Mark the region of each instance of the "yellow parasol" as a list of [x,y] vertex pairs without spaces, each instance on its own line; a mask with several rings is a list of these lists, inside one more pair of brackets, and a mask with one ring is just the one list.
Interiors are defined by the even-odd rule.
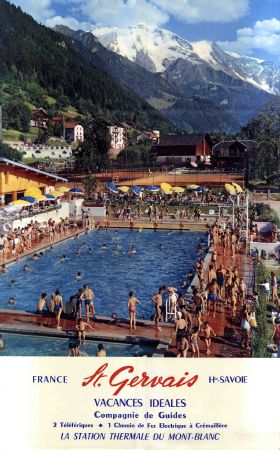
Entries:
[[228,183],[226,183],[225,186],[226,191],[230,194],[232,195],[236,195],[236,191],[235,187]]
[[127,192],[130,190],[130,187],[126,186],[118,186],[119,191],[126,193]]
[[41,201],[47,200],[47,197],[45,195],[41,194],[39,195],[32,195],[34,196],[32,197],[36,199],[34,200]]
[[23,200],[17,200],[9,203],[11,204],[9,205],[20,206],[27,206],[31,205],[31,203],[27,201]]
[[63,192],[58,190],[53,190],[55,191],[50,192],[50,194],[56,197],[63,196],[64,193]]
[[240,185],[234,182],[232,182],[232,184],[235,189],[237,193],[242,193],[243,191],[243,190]]
[[69,187],[65,186],[61,186],[56,189],[57,190],[63,192],[67,192],[71,189]]
[[176,193],[182,193],[186,190],[182,187],[176,186],[172,188],[172,191]]
[[37,187],[33,186],[35,187],[28,188],[24,193],[24,196],[28,196],[33,197],[37,196],[42,195],[42,194],[41,190]]
[[172,192],[172,186],[170,184],[166,183],[161,183],[160,187],[162,191],[166,194],[171,194]]
[[200,186],[195,184],[191,184],[187,186],[187,189],[194,190],[199,188]]

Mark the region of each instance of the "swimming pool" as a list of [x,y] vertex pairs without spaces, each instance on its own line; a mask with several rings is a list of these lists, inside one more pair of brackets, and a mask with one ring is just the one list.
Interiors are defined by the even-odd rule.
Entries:
[[[68,346],[73,340],[62,338],[58,338],[43,336],[35,336],[19,334],[1,333],[5,348],[0,351],[0,356],[67,356],[69,351]],[[106,350],[107,356],[114,357],[141,356],[146,355],[151,357],[154,352],[156,347],[145,346],[134,344],[106,342],[102,341],[103,345]],[[81,356],[96,356],[99,341],[86,340],[85,344],[80,347]]]
[[[34,311],[41,293],[46,292],[49,299],[52,292],[56,289],[60,289],[64,302],[86,282],[93,288],[95,295],[96,315],[110,316],[114,312],[119,316],[128,317],[127,302],[129,291],[134,291],[141,303],[137,309],[137,317],[149,319],[153,313],[153,304],[150,300],[151,295],[155,293],[161,285],[171,285],[179,288],[184,279],[187,271],[194,267],[195,260],[203,255],[196,253],[197,244],[202,240],[206,243],[207,239],[206,234],[202,232],[176,232],[143,230],[141,233],[136,231],[112,229],[108,231],[103,230],[93,231],[87,235],[83,235],[78,239],[70,239],[54,246],[51,251],[45,251],[43,256],[35,262],[30,258],[25,258],[8,267],[8,273],[0,275],[1,292],[0,297],[0,308],[7,308],[8,297],[15,297],[16,305],[10,309],[16,309]],[[83,273],[83,281],[76,281],[75,276],[79,270]],[[133,245],[137,250],[137,254],[129,254],[128,249]],[[26,263],[32,268],[32,272],[26,272],[22,269]],[[117,253],[113,251],[116,244],[120,244],[121,250]],[[59,262],[62,255],[68,258],[63,262]],[[106,244],[107,250],[101,250],[102,244]],[[11,286],[11,279],[16,279],[15,285]],[[78,248],[82,248],[78,256],[75,252]]]

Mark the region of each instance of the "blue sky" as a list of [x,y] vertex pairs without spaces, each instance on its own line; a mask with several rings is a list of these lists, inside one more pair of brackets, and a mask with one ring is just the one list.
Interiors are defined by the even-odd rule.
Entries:
[[280,0],[11,0],[40,22],[50,26],[62,23],[76,29],[90,30],[96,24],[115,26],[125,26],[145,23],[168,29],[191,41],[204,40],[210,40],[218,43],[223,49],[253,56],[272,61],[280,66]]

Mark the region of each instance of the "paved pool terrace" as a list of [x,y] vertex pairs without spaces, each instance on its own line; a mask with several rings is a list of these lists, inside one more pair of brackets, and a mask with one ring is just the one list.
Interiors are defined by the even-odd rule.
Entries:
[[[122,343],[130,343],[147,346],[155,348],[154,356],[164,356],[168,349],[175,335],[174,328],[174,324],[163,323],[161,326],[162,330],[159,332],[154,329],[154,322],[141,320],[137,322],[137,330],[130,331],[129,324],[129,320],[124,318],[116,321],[108,317],[99,316],[94,323],[95,331],[86,331],[86,340],[102,341],[110,341]],[[0,312],[0,333],[4,333],[23,334],[36,336],[46,336],[58,338],[73,338],[77,335],[75,331],[76,325],[76,320],[61,319],[61,329],[56,329],[56,320],[54,316],[44,316],[31,312],[16,310],[11,312],[11,310],[2,309]]]

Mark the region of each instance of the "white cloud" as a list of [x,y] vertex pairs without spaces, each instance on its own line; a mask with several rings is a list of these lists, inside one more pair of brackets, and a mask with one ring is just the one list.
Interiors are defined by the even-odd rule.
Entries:
[[279,55],[280,51],[280,20],[274,18],[267,20],[260,20],[256,22],[253,27],[242,28],[237,30],[237,39],[234,41],[217,42],[224,50],[235,51],[242,53],[252,54],[255,49],[263,50],[273,55]]
[[[142,23],[156,26],[160,26],[168,22],[170,18],[174,17],[178,20],[185,23],[196,23],[203,22],[226,23],[236,20],[245,15],[248,10],[248,6],[249,0],[11,0],[16,4],[22,7],[23,10],[29,13],[38,21],[44,23],[50,26],[57,24],[60,18],[63,24],[77,28],[80,28],[79,22],[79,18],[82,14],[83,19],[80,23],[87,26],[90,21],[103,25],[116,26],[120,27]],[[65,17],[61,17],[61,11],[55,12],[53,5],[64,5],[65,13]]]
[[85,0],[85,2],[82,6],[82,12],[90,19],[98,23],[105,25],[123,27],[121,26],[135,25],[139,23],[143,23],[155,25],[161,25],[165,23],[169,20],[169,15],[154,4],[146,0]]
[[186,23],[212,22],[219,23],[227,23],[238,19],[246,14],[249,8],[249,0],[151,0],[167,13],[175,17],[179,20]]
[[54,16],[46,20],[46,25],[51,28],[52,28],[56,25],[64,25],[74,30],[80,30],[89,31],[93,29],[93,24],[92,24],[88,22],[80,22],[76,19],[73,17]]
[[55,13],[51,6],[52,0],[13,0],[13,3],[18,6],[20,6],[23,11],[29,13],[33,18],[39,22],[43,23]]

